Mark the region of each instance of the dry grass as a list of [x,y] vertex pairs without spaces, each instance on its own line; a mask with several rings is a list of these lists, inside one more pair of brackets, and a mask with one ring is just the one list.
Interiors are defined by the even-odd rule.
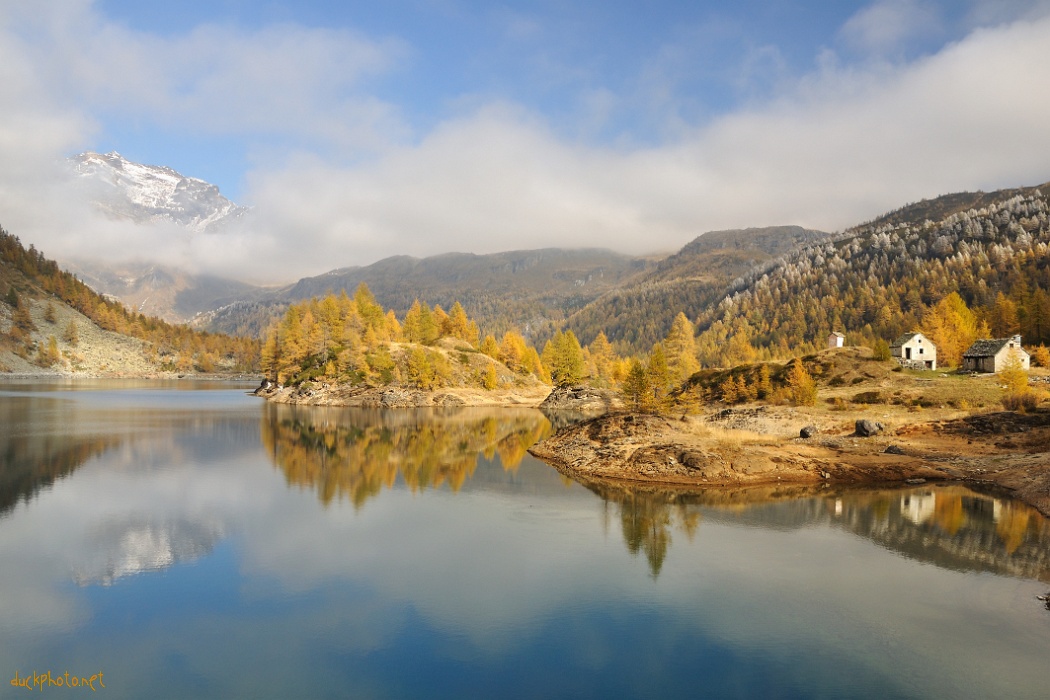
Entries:
[[775,445],[782,439],[769,433],[733,428],[727,428],[708,422],[690,422],[687,433],[700,439],[712,441],[722,448],[733,448],[738,449],[744,446],[769,445]]

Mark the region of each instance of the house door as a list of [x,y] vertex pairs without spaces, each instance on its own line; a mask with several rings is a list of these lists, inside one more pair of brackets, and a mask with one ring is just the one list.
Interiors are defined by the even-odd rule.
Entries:
[[910,348],[905,348],[905,359],[910,360],[912,359],[912,348],[908,347]]

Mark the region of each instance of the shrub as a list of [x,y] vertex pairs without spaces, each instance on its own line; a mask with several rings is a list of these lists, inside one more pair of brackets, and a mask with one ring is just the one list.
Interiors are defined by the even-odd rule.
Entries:
[[852,402],[858,404],[876,404],[885,403],[885,400],[879,391],[867,391],[856,394],[852,399]]
[[1002,398],[1002,403],[1005,409],[1013,411],[1019,411],[1023,412],[1035,409],[1038,403],[1038,397],[1032,392],[1017,394],[1005,394]]
[[1011,352],[997,376],[1004,386],[1004,393],[1002,399],[1002,403],[1007,410],[1029,410],[1034,408],[1039,401],[1028,386],[1028,374],[1024,369],[1020,358],[1015,351]]
[[1041,345],[1034,349],[1031,356],[1032,361],[1037,365],[1044,368],[1050,368],[1050,350],[1045,345]]

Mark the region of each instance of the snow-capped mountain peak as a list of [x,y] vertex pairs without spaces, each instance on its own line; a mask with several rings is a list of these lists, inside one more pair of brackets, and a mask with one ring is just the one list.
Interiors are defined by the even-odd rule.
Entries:
[[199,232],[214,232],[230,221],[244,215],[247,209],[232,202],[221,194],[218,187],[200,179],[184,176],[169,167],[145,165],[128,161],[115,151],[104,154],[88,152],[69,157],[70,163],[91,198],[99,208],[113,217],[143,223],[170,221]]

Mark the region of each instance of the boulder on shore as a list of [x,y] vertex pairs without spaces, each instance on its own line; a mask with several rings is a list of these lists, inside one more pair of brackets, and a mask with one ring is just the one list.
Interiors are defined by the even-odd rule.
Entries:
[[855,426],[855,434],[860,437],[870,437],[876,435],[884,430],[885,426],[880,422],[874,421],[867,419],[861,419],[856,421]]
[[619,403],[617,395],[609,390],[585,386],[563,386],[554,388],[544,401],[540,404],[540,408],[557,411],[577,411],[585,413],[606,412]]

